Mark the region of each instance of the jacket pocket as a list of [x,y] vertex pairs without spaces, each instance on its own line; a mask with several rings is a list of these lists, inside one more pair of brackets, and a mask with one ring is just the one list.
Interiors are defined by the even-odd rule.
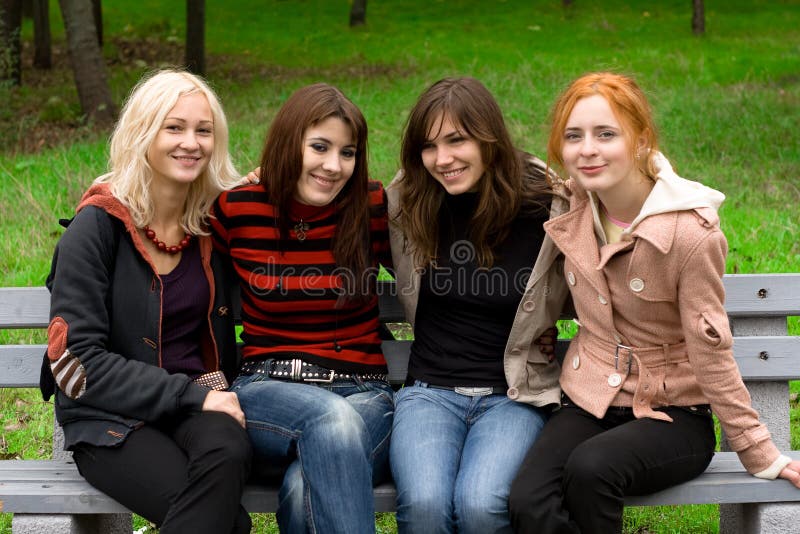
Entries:
[[732,347],[732,336],[728,322],[727,316],[720,316],[719,314],[703,311],[698,322],[698,334],[701,340],[713,347],[724,349]]

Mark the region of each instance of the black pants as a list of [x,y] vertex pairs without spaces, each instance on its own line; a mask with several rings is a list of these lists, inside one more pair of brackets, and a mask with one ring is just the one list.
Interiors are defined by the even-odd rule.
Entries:
[[598,419],[564,398],[563,407],[553,414],[527,455],[512,485],[509,502],[512,525],[515,533],[562,533],[607,534],[621,531],[625,495],[645,495],[691,479],[702,473],[710,462],[715,446],[715,437],[711,413],[707,406],[691,408],[668,407],[662,410],[674,419],[672,423],[645,418],[635,419],[630,408],[610,408],[603,419]]
[[242,492],[249,474],[251,450],[246,431],[231,417],[221,412],[201,412],[157,425],[146,425],[132,433],[120,447],[103,447],[81,444],[74,451],[74,458],[80,472],[91,484],[141,516],[159,525],[161,534],[207,533],[212,534],[245,534],[250,532],[250,517],[240,503]]

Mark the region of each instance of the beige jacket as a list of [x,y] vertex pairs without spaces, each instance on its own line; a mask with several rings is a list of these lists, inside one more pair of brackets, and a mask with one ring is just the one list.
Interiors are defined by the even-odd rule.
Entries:
[[[557,362],[549,360],[548,356],[542,353],[534,342],[546,329],[553,326],[560,316],[568,293],[562,272],[561,255],[551,239],[546,235],[528,281],[510,332],[504,355],[504,366],[509,398],[536,406],[544,406],[560,403],[560,391],[558,380],[560,370]],[[386,190],[388,198],[392,257],[396,275],[398,296],[404,307],[406,320],[413,325],[419,296],[420,272],[413,263],[411,247],[396,220],[399,208],[399,182],[402,178],[402,170],[394,178]],[[567,211],[568,205],[564,198],[556,196],[552,201],[550,218],[555,217]]]
[[661,158],[661,173],[639,216],[623,235],[620,243],[606,244],[595,201],[575,183],[566,183],[572,191],[570,213],[546,222],[545,230],[565,255],[565,272],[580,326],[564,360],[560,384],[574,402],[597,417],[603,417],[609,406],[631,406],[636,416],[668,421],[672,419],[654,407],[710,404],[725,431],[732,449],[738,453],[745,468],[758,476],[774,479],[789,459],[781,456],[752,406],[732,353],[732,337],[724,307],[724,289],[721,278],[724,272],[727,242],[719,227],[716,209],[724,198],[723,194],[676,176],[665,159]]

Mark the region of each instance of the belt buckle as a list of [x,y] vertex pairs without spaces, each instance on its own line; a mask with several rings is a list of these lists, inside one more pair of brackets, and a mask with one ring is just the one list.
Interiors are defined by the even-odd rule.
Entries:
[[325,383],[332,383],[335,377],[335,371],[330,369],[330,374],[328,377],[320,378],[302,378],[302,380],[306,382]]
[[491,395],[493,391],[493,387],[459,387],[454,387],[454,391],[459,394],[472,397],[483,396]]
[[292,364],[292,379],[296,381],[323,383],[332,383],[335,377],[335,370],[330,370],[330,374],[326,377],[318,378],[306,377],[302,377],[303,359],[296,358],[291,360]]
[[627,371],[629,375],[631,371],[632,363],[633,348],[628,346],[623,345],[619,343],[615,346],[615,351],[614,360],[615,370],[618,370],[619,356],[620,350],[626,351],[628,352]]

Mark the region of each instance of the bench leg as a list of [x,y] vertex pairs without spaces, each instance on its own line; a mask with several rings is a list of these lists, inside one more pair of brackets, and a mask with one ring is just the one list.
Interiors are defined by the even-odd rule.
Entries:
[[720,519],[719,530],[719,534],[739,534],[743,533],[743,505],[737,504],[722,504],[719,509]]
[[743,505],[743,516],[742,533],[775,534],[788,534],[798,532],[798,517],[800,517],[800,504],[794,503],[779,503],[757,504],[756,503]]
[[101,514],[51,515],[29,514],[15,514],[12,519],[12,534],[132,534],[132,521],[131,514]]

